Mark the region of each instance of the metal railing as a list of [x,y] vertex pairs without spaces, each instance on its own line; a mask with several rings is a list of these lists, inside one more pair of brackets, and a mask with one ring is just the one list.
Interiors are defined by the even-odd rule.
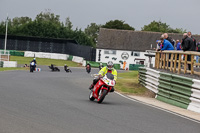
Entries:
[[[155,68],[158,69],[164,69],[172,71],[174,73],[178,73],[179,75],[182,71],[184,74],[188,73],[193,74],[200,75],[200,72],[196,71],[197,69],[199,70],[200,68],[198,68],[195,70],[194,71],[194,66],[196,67],[200,67],[200,63],[196,63],[196,61],[194,59],[195,56],[200,56],[200,52],[188,51],[187,52],[172,50],[174,51],[158,51],[156,52],[155,61]],[[191,70],[187,70],[189,64],[190,66],[191,64]],[[190,59],[191,57],[191,61]]]

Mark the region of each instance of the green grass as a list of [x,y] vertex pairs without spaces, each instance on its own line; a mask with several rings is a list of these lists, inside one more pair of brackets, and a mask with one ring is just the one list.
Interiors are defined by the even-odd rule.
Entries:
[[16,67],[17,68],[9,67],[10,68],[4,67],[6,68],[0,68],[0,71],[4,71],[15,70],[26,70],[26,68],[22,68]]
[[118,73],[117,85],[116,83],[115,87],[116,91],[118,91],[126,94],[130,94],[141,95],[145,94],[148,90],[143,86],[139,84],[138,79],[138,71],[130,71],[128,72],[122,73]]
[[[38,65],[45,65],[49,66],[49,65],[53,64],[57,66],[64,66],[66,64],[71,67],[79,67],[82,65],[71,61],[65,60],[50,59],[42,58],[36,58],[37,64]],[[21,65],[28,64],[28,65],[31,63],[29,62],[33,60],[33,57],[28,57],[14,56],[10,56],[10,61],[17,61],[17,64],[23,64]]]

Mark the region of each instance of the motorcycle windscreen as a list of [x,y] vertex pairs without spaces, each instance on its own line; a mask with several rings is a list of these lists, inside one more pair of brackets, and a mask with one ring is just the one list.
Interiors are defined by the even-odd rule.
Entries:
[[110,73],[106,73],[107,78],[111,80],[114,80],[114,75]]
[[110,86],[114,86],[115,84],[114,77],[111,73],[107,73],[102,79],[102,80],[106,85]]

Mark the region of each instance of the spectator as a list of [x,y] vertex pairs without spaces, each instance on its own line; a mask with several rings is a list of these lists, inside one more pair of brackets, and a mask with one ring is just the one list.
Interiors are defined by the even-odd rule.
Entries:
[[[184,32],[182,41],[181,46],[183,51],[195,51],[195,48],[194,43],[192,39],[193,38],[189,38],[186,32],[185,34]],[[191,61],[191,55],[188,55],[187,57],[187,61]],[[191,70],[191,64],[188,64],[188,69]]]
[[173,48],[175,43],[174,40],[170,37],[169,37],[167,33],[164,33],[163,35],[164,39],[168,40],[173,46]]
[[163,45],[163,49],[162,47],[161,51],[168,50],[174,50],[174,48],[172,44],[167,40],[162,37],[161,36],[160,40]]
[[181,50],[181,44],[179,40],[176,40],[176,50]]
[[[196,48],[197,52],[200,52],[200,42],[198,42],[196,46],[198,46]],[[196,56],[196,63],[199,63],[199,56]],[[197,67],[197,66],[196,65],[196,67]]]
[[156,43],[157,47],[157,49],[161,49],[162,47],[161,41],[159,40],[156,41],[157,45]]
[[[176,50],[183,50],[181,48],[181,44],[179,40],[176,40]],[[177,60],[179,60],[179,54],[177,54]],[[176,63],[176,66],[178,66],[178,63]]]
[[[172,44],[167,40],[162,37],[161,36],[160,40],[163,45],[163,48],[159,50],[162,50],[160,51],[169,50],[174,50],[174,48]],[[169,54],[169,60],[171,58],[171,54]],[[170,61],[168,65],[170,68]]]
[[188,37],[187,33],[185,33],[184,32],[183,37],[181,45],[183,51],[195,51],[196,47],[195,49],[196,45],[194,45],[193,39]]
[[188,37],[191,38],[192,38],[195,48],[196,48],[196,39],[193,37],[191,32],[189,31],[187,34]]

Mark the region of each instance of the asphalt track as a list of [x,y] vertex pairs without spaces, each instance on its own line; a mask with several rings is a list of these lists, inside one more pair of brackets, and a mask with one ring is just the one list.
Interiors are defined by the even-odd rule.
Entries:
[[[127,99],[115,93],[108,94],[102,104],[99,104],[95,102],[89,101],[88,97],[89,93],[88,87],[92,81],[91,75],[86,73],[85,69],[81,68],[71,68],[72,73],[66,73],[62,70],[59,72],[52,72],[46,67],[40,72],[29,73],[28,71],[14,71],[0,72],[0,133],[107,133],[105,132],[112,133],[200,133],[200,125],[198,122],[192,121],[170,113]],[[98,70],[92,70],[92,73],[96,73]]]

